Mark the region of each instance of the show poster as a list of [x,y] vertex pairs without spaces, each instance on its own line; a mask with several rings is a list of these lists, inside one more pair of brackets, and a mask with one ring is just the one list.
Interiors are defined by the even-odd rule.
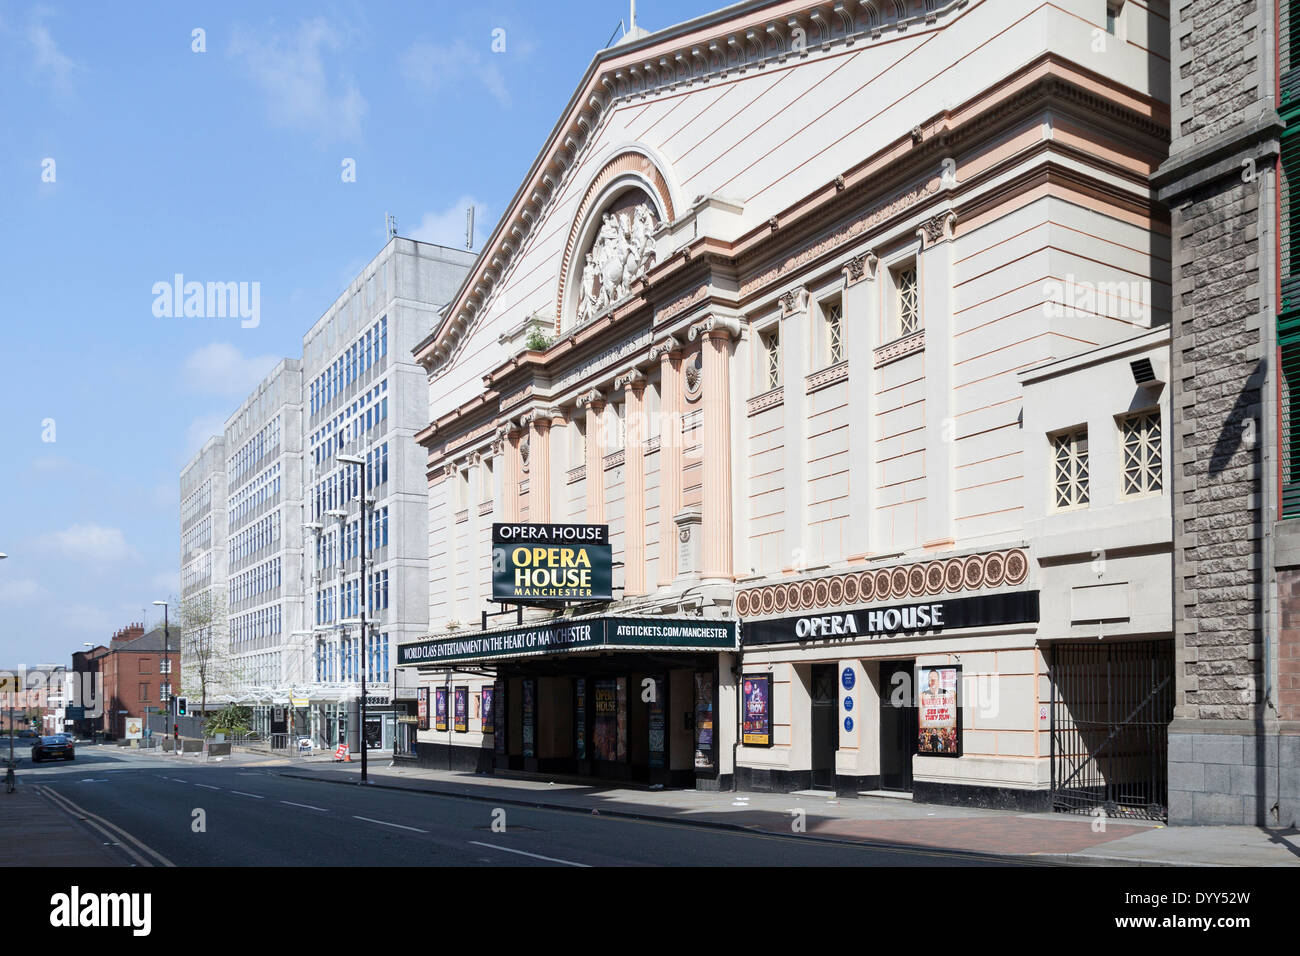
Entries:
[[619,762],[627,762],[627,715],[628,711],[627,690],[627,678],[616,678],[617,694],[617,758]]
[[955,757],[960,756],[959,700],[960,666],[917,667],[917,684],[919,691],[917,753],[922,754]]
[[454,732],[468,732],[469,727],[468,710],[469,690],[468,686],[457,686],[454,690]]
[[534,679],[523,679],[522,684],[522,746],[523,756],[527,758],[535,758],[535,689],[536,683]]
[[423,687],[417,689],[418,730],[429,730],[429,688]]
[[435,731],[446,731],[448,728],[448,710],[447,687],[435,688]]
[[714,688],[712,672],[695,672],[695,765],[697,769],[711,769],[714,765]]
[[594,680],[594,754],[596,760],[617,761],[618,711],[618,697],[616,680],[611,679]]
[[492,527],[492,600],[535,603],[612,600],[612,553],[608,525],[494,523]]
[[653,677],[651,687],[651,696],[648,703],[649,766],[653,768],[663,768],[666,764],[665,727],[665,702],[663,696],[666,684],[663,677]]
[[492,708],[494,712],[499,710],[503,715],[501,727],[496,728],[494,719],[494,750],[495,754],[503,757],[507,755],[508,740],[509,712],[506,694],[506,684],[504,680],[497,680],[494,685]]
[[485,685],[481,688],[480,697],[480,713],[482,734],[494,734],[494,685]]
[[586,678],[576,678],[575,683],[575,755],[577,760],[587,760],[586,705]]
[[744,675],[742,683],[744,713],[742,723],[742,743],[747,746],[772,747],[772,675],[763,675]]

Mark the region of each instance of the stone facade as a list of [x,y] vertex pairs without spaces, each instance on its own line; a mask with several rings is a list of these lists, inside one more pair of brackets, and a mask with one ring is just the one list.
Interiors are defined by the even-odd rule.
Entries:
[[[1172,214],[1174,280],[1172,334],[1173,471],[1175,556],[1176,706],[1170,733],[1170,823],[1290,825],[1296,820],[1296,781],[1278,769],[1296,763],[1295,715],[1290,673],[1279,675],[1278,625],[1287,626],[1290,579],[1274,582],[1276,540],[1287,531],[1277,523],[1277,393],[1273,324],[1277,315],[1277,160],[1281,127],[1276,111],[1274,2],[1203,0],[1177,4],[1172,11],[1173,101],[1171,157],[1152,178]],[[1287,689],[1291,715],[1279,712],[1279,691]]]

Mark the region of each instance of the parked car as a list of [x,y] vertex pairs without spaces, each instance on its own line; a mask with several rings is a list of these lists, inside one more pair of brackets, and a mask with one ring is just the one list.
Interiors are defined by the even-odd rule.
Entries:
[[40,737],[33,745],[31,755],[33,763],[46,759],[61,758],[67,760],[75,760],[75,748],[73,743],[60,735]]

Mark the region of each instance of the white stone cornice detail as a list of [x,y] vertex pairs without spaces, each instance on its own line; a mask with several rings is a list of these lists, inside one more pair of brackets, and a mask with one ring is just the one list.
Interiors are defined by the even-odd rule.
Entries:
[[735,340],[741,336],[742,323],[737,319],[729,316],[714,314],[691,327],[688,337],[690,341],[694,341],[702,335],[709,335],[716,332],[720,332]]

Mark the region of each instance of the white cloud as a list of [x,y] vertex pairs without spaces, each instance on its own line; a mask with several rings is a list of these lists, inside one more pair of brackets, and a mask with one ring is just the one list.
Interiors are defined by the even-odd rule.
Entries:
[[184,461],[188,462],[203,446],[209,439],[223,433],[227,416],[219,414],[215,414],[200,417],[191,422],[186,431]]
[[230,53],[265,94],[268,113],[273,124],[313,132],[324,140],[359,138],[367,104],[352,78],[339,75],[331,82],[325,56],[344,48],[344,37],[321,17],[301,22],[295,32],[274,34],[240,27],[234,31]]
[[510,97],[503,75],[487,45],[481,51],[472,47],[461,38],[449,45],[441,45],[425,41],[415,42],[401,57],[401,72],[409,83],[424,94],[432,95],[465,78],[478,79],[503,108],[510,104]]
[[475,206],[474,248],[479,249],[489,233],[493,224],[486,206],[469,196],[461,196],[447,210],[426,213],[416,228],[409,233],[398,230],[413,239],[434,243],[454,248],[464,248],[466,225],[466,212],[470,205]]
[[34,602],[45,597],[48,592],[37,582],[31,579],[16,579],[10,580],[0,579],[0,604],[17,604]]
[[32,49],[35,69],[38,74],[48,79],[55,93],[61,96],[68,96],[72,91],[72,78],[74,73],[83,68],[60,50],[50,31],[42,21],[50,13],[46,9],[40,8],[33,12],[27,31],[27,40]]
[[198,349],[185,358],[183,365],[184,383],[193,391],[225,397],[240,398],[246,397],[280,361],[280,357],[269,354],[245,357],[241,351],[228,343],[215,342]]
[[116,562],[136,557],[134,550],[127,544],[124,534],[120,529],[93,524],[77,524],[63,530],[49,533],[37,539],[37,547],[42,550],[63,558],[101,563]]

